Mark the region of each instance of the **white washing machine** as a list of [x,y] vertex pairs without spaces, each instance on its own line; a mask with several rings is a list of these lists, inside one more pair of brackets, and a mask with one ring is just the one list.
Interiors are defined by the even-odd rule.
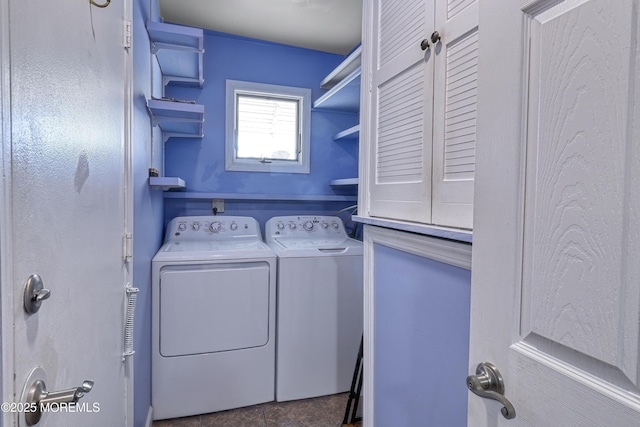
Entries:
[[263,242],[257,221],[251,217],[225,216],[176,217],[169,223],[164,244],[152,260],[152,402],[154,419],[165,419],[219,411],[266,402],[274,400],[276,261],[275,253]]
[[323,216],[284,216],[271,218],[265,225],[266,241],[278,256],[276,400],[283,401],[333,394],[348,391],[350,387],[363,328],[363,279],[362,242],[348,238],[341,220],[337,217]]

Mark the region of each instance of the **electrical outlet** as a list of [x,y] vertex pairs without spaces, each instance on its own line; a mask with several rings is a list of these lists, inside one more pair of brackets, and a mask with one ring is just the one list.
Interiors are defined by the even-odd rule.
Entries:
[[213,199],[212,202],[212,210],[213,210],[217,213],[223,213],[224,211],[224,200],[222,199]]

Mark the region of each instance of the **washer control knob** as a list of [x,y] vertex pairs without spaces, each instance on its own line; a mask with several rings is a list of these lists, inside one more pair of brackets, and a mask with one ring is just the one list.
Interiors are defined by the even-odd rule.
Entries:
[[329,225],[328,223],[323,222],[321,225],[323,229],[327,229]]
[[314,227],[314,225],[312,221],[306,221],[303,225],[304,230],[309,231],[311,231]]
[[209,227],[209,230],[212,232],[216,233],[220,231],[222,227],[222,225],[220,222],[216,221],[212,223],[211,223]]
[[295,230],[297,226],[296,225],[295,223],[290,223],[289,226],[291,230]]
[[237,230],[238,226],[234,221],[232,224],[231,222],[230,229],[233,231]]
[[339,227],[339,226],[337,222],[333,222],[332,225],[332,226],[334,229],[338,229]]
[[180,223],[178,226],[178,230],[181,231],[187,230],[186,229],[186,224],[184,223]]
[[194,231],[198,231],[199,230],[201,225],[199,225],[201,224],[196,222],[192,224],[192,228]]
[[284,225],[283,223],[278,223],[277,225],[277,229],[279,230],[283,230],[285,226]]

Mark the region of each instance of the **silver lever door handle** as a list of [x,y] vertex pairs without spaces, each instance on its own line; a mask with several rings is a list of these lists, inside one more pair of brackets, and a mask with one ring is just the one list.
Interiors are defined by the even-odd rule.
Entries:
[[31,386],[27,394],[26,403],[32,405],[33,410],[25,413],[25,420],[27,425],[32,426],[38,423],[42,416],[42,409],[50,405],[70,404],[76,402],[92,389],[94,382],[90,380],[84,380],[82,386],[66,390],[50,392],[47,391],[45,382],[41,380],[37,380]]
[[82,386],[62,391],[48,392],[45,391],[46,395],[40,399],[40,404],[49,404],[56,403],[54,404],[67,403],[74,403],[76,402],[92,389],[94,383],[90,380],[85,380],[82,385]]
[[503,406],[501,410],[502,415],[507,419],[513,419],[517,415],[513,405],[504,395],[504,382],[499,370],[492,364],[488,362],[483,362],[478,365],[476,369],[476,375],[471,375],[467,377],[467,385],[470,391],[481,397],[492,399],[500,402]]

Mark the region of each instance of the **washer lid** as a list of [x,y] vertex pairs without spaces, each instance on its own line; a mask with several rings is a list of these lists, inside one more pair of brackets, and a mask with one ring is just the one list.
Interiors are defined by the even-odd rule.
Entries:
[[269,245],[279,256],[324,256],[347,255],[362,255],[362,242],[349,238],[291,238],[281,237],[279,238],[274,238]]
[[233,239],[233,240],[199,241],[177,241],[169,242],[163,246],[164,251],[169,252],[209,252],[232,251],[253,250],[266,248],[266,246],[261,240],[247,239]]
[[274,238],[273,240],[281,245],[286,249],[297,249],[320,248],[343,248],[349,245],[349,242],[343,238],[334,239],[328,238],[311,238],[307,239],[293,238]]
[[222,259],[242,259],[267,258],[275,256],[270,247],[260,240],[253,238],[235,238],[237,239],[214,240],[204,241],[200,240],[196,241],[170,241],[164,244],[158,251],[152,261],[174,261],[195,260]]

